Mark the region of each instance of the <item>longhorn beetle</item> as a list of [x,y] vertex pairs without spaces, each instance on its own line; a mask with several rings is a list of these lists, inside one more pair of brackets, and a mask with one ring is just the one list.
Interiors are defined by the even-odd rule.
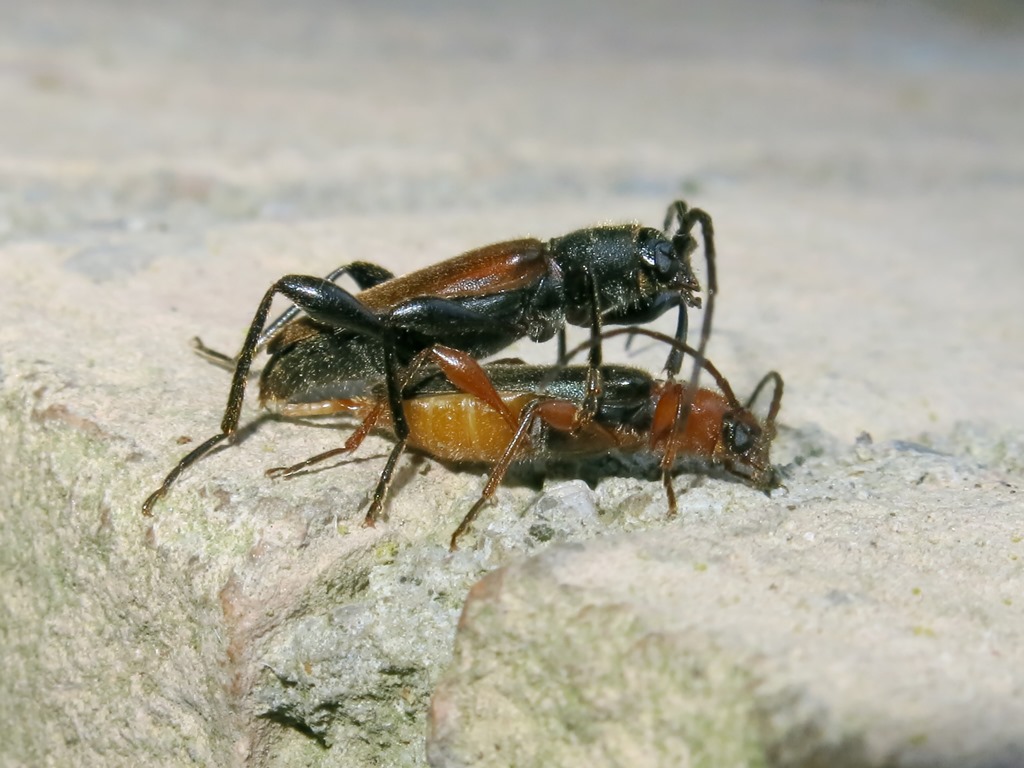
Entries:
[[[442,370],[403,389],[403,402],[410,429],[408,447],[446,462],[491,464],[491,473],[482,493],[453,534],[449,543],[453,551],[487,500],[492,497],[513,462],[530,457],[578,457],[599,455],[614,451],[629,453],[641,452],[695,458],[724,468],[752,487],[767,491],[779,486],[779,475],[770,464],[769,453],[783,392],[783,379],[774,371],[763,377],[746,403],[740,405],[729,384],[709,360],[697,358],[697,362],[715,379],[719,392],[703,388],[692,392],[680,383],[656,379],[640,369],[622,366],[602,366],[603,389],[594,418],[581,427],[576,427],[587,380],[586,366],[550,367],[527,365],[519,361],[502,361],[482,366],[465,353],[437,346],[420,354],[412,366],[431,361]],[[295,465],[267,470],[270,477],[291,477],[324,460],[355,451],[373,428],[395,429],[384,407],[384,392],[378,387],[376,393],[333,400],[328,412],[353,414],[364,420],[343,446],[321,453]],[[383,507],[398,454],[393,453],[383,470],[364,524],[374,525]],[[768,382],[775,386],[766,419],[758,420],[751,408]],[[311,406],[282,403],[281,412],[289,416],[323,415],[327,403]],[[662,467],[670,515],[677,511],[670,467]],[[664,335],[636,330],[674,345],[679,351],[695,356],[696,351]],[[686,398],[691,404],[689,417],[681,423],[679,403]]]
[[[678,200],[668,207],[663,232],[636,224],[596,226],[544,241],[531,238],[493,244],[395,279],[384,269],[362,261],[340,268],[326,278],[290,274],[275,282],[261,300],[237,358],[220,431],[183,457],[142,506],[147,515],[184,470],[221,443],[235,441],[248,376],[255,355],[265,347],[271,356],[260,377],[260,403],[308,403],[353,396],[383,381],[397,439],[394,461],[410,435],[399,384],[402,369],[419,353],[439,344],[478,358],[491,354],[525,336],[541,342],[564,332],[565,323],[590,327],[592,341],[583,406],[577,416],[579,427],[595,415],[601,388],[601,325],[649,322],[675,306],[680,308],[675,339],[687,338],[687,308],[700,306],[699,287],[689,259],[697,244],[691,230],[700,225],[708,271],[707,301],[697,359],[701,359],[710,332],[714,297],[717,290],[713,228],[709,215]],[[295,305],[264,331],[272,300],[280,293]],[[355,295],[332,281],[342,274],[350,274],[363,290]],[[680,371],[682,352],[673,347],[666,364],[670,379]],[[690,388],[694,389],[701,366],[695,365]],[[679,404],[684,422],[688,406]]]

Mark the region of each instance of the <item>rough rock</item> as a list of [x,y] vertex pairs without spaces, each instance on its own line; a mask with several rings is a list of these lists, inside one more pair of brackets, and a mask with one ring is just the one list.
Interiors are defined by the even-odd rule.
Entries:
[[[562,545],[489,574],[471,590],[459,624],[454,661],[432,697],[429,754],[432,766],[563,765],[614,766],[1012,766],[1024,764],[1024,633],[1020,474],[909,443],[873,446],[865,442],[833,459],[813,459],[799,468],[800,483],[767,503],[705,511],[666,529],[576,545]],[[868,489],[860,479],[867,474],[877,478]]]

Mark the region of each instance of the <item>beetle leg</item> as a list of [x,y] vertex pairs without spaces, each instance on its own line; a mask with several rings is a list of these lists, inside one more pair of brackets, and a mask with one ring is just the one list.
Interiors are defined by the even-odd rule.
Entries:
[[[475,359],[463,352],[441,345],[436,345],[418,353],[406,370],[401,389],[405,389],[414,377],[417,369],[427,362],[433,362],[456,387],[488,404],[498,412],[513,428],[517,428],[517,422],[495,389],[487,374]],[[373,527],[379,518],[388,493],[397,461],[405,450],[408,439],[399,440],[393,448],[383,469],[373,496],[373,500],[364,521],[364,526]],[[345,452],[350,444],[346,442],[346,447],[322,454],[307,461],[315,461]],[[361,429],[370,429],[365,421]]]
[[267,468],[265,475],[272,478],[290,478],[311,466],[339,455],[355,452],[369,433],[376,425],[379,420],[384,408],[383,402],[378,402],[365,417],[358,428],[350,435],[343,446],[323,452],[291,466]]
[[[677,347],[673,347],[666,362],[665,367],[666,375],[669,380],[674,380],[675,376],[680,372],[683,360],[683,352]],[[678,341],[685,342],[688,332],[688,313],[686,304],[680,301],[677,326],[674,338]]]
[[397,441],[390,454],[382,472],[375,490],[373,500],[364,520],[364,527],[374,527],[380,516],[392,479],[395,467],[399,458],[405,450],[408,442],[408,438]]
[[[221,425],[221,432],[210,438],[185,456],[167,476],[161,486],[146,499],[142,508],[143,514],[150,515],[154,504],[164,495],[182,472],[222,442],[232,442],[236,436],[249,372],[271,304],[277,294],[282,294],[314,320],[333,327],[345,328],[382,341],[388,358],[394,359],[393,346],[387,338],[387,330],[378,317],[349,292],[322,278],[289,274],[273,284],[260,302],[238,356]],[[392,379],[397,379],[397,367],[395,363],[395,375],[388,376],[390,394],[389,403],[399,407],[394,416],[396,432],[402,427],[405,431],[400,437],[408,436],[408,428],[401,410],[398,386]]]
[[166,494],[170,487],[182,473],[186,469],[208,453],[215,447],[229,437],[226,433],[220,433],[210,438],[181,459],[167,476],[159,488],[150,494],[142,505],[142,513],[149,517],[152,513],[152,508],[156,502]]
[[415,342],[404,346],[418,349],[425,348],[435,341],[467,352],[474,356],[483,356],[503,347],[526,334],[528,329],[518,322],[524,301],[521,295],[510,293],[477,298],[469,306],[457,299],[428,296],[420,297],[400,303],[384,315],[384,321],[398,339],[408,339]]
[[668,508],[667,517],[674,518],[677,514],[677,498],[673,483],[673,479],[670,471],[662,468],[662,481],[666,494]]
[[[323,278],[333,283],[347,274],[356,284],[360,290],[366,290],[394,277],[393,273],[383,267],[367,262],[355,262],[338,267]],[[292,320],[302,311],[300,307],[294,305],[282,313],[279,317],[268,324],[261,334],[257,346],[257,350],[264,348],[270,340],[284,325]]]
[[[339,267],[327,274],[324,279],[333,283],[347,274],[362,291],[394,277],[393,273],[383,267],[367,262],[354,262]],[[268,324],[261,334],[256,346],[257,353],[264,348],[283,326],[292,320],[303,311],[300,307],[293,305]],[[205,345],[198,336],[191,339],[191,345],[196,353],[207,361],[219,367],[233,370],[238,360]]]
[[592,312],[590,331],[590,344],[588,354],[588,363],[585,394],[580,408],[577,412],[573,426],[573,431],[577,431],[592,421],[598,410],[602,388],[601,366],[602,362],[602,325],[597,280],[592,271],[588,270],[585,273],[589,289]]
[[486,502],[493,496],[511,465],[521,452],[537,419],[541,420],[563,431],[571,431],[577,419],[578,409],[573,403],[564,400],[539,398],[528,404],[522,409],[518,426],[503,455],[493,467],[481,495],[452,534],[450,541],[450,551],[455,551],[458,546],[458,540],[469,528]]
[[[427,362],[433,362],[456,387],[490,405],[515,429],[518,423],[495,389],[487,374],[475,359],[464,353],[442,345],[436,345],[417,354],[402,376],[400,391],[404,390],[415,377],[418,370]],[[290,477],[315,464],[356,450],[379,420],[384,408],[383,402],[379,402],[371,411],[342,447],[323,452],[291,466],[266,469],[267,477]],[[363,524],[372,527],[379,518],[389,489],[393,472],[398,460],[405,449],[406,441],[401,441],[392,449],[374,494],[373,501]]]
[[[421,360],[429,360],[437,365],[448,380],[459,390],[484,402],[501,415],[514,430],[519,424],[498,393],[493,383],[481,365],[471,356],[465,353],[443,345],[436,345],[418,354],[414,364]],[[412,377],[407,373],[407,379]]]

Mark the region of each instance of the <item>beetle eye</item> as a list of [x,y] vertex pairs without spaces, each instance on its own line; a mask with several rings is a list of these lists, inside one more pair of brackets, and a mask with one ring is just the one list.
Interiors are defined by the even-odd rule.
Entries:
[[753,447],[759,432],[755,427],[727,418],[723,423],[723,438],[730,452],[739,455],[743,455]]
[[680,259],[673,243],[667,240],[661,232],[648,228],[643,228],[637,235],[636,246],[638,256],[647,267],[654,278],[661,284],[671,284],[675,282],[682,267]]
[[679,264],[675,257],[675,253],[671,244],[666,241],[659,241],[655,247],[655,254],[654,265],[659,275],[671,279],[678,270]]

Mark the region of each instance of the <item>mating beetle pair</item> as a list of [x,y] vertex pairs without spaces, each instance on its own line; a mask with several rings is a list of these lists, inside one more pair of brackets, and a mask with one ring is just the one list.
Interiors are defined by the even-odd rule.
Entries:
[[[366,522],[375,521],[396,462],[410,441],[408,388],[416,383],[406,374],[425,353],[461,391],[478,395],[487,389],[472,377],[466,383],[465,361],[489,355],[524,337],[542,342],[558,334],[563,357],[565,324],[590,327],[590,356],[570,431],[580,431],[614,400],[603,394],[602,329],[606,324],[631,325],[648,322],[673,308],[679,308],[677,328],[666,366],[670,379],[681,370],[687,332],[687,308],[702,304],[689,257],[697,246],[692,229],[700,224],[708,271],[707,306],[687,397],[677,399],[675,420],[684,425],[696,394],[696,380],[703,366],[717,284],[712,226],[710,216],[679,201],[668,207],[664,232],[635,224],[586,228],[545,242],[534,239],[515,240],[484,247],[426,269],[396,278],[383,268],[359,261],[322,278],[292,274],[277,281],[262,298],[237,358],[221,431],[186,455],[143,504],[147,515],[184,470],[219,444],[235,439],[247,380],[254,356],[265,347],[271,356],[260,377],[260,402],[289,412],[328,413],[348,409],[353,398],[374,398],[378,412],[385,406],[396,438]],[[264,330],[272,300],[280,293],[295,305]],[[346,273],[364,290],[356,295],[333,283]],[[669,443],[663,463],[666,473],[677,452]]]

